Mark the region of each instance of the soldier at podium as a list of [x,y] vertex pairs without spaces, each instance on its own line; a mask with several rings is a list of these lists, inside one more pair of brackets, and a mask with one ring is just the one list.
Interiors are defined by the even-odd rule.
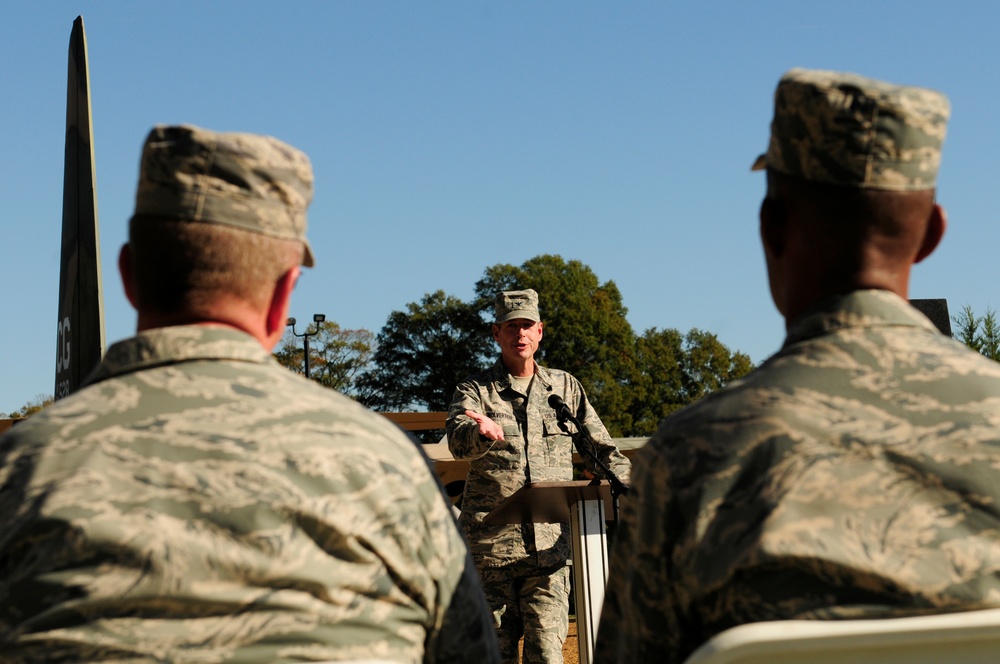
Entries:
[[561,397],[595,442],[599,458],[623,481],[628,483],[630,464],[614,444],[578,380],[567,372],[539,366],[533,359],[543,335],[536,291],[530,289],[497,293],[492,334],[502,354],[492,367],[467,379],[458,386],[449,411],[447,430],[449,448],[455,458],[470,460],[470,470],[464,495],[461,520],[495,620],[503,661],[516,663],[518,641],[524,636],[523,662],[562,662],[562,646],[568,630],[570,544],[568,524],[525,524],[493,526],[482,521],[494,507],[529,482],[573,480],[573,440],[560,426],[556,413],[547,401],[552,394]]

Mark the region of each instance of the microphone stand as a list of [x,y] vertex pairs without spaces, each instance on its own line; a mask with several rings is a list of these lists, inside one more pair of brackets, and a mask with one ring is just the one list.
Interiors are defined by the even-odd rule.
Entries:
[[[629,489],[610,469],[599,457],[595,451],[596,446],[592,436],[566,408],[557,409],[557,418],[563,431],[569,434],[577,450],[582,457],[591,459],[602,472],[610,484],[613,508],[613,521],[617,528],[619,521],[619,496],[628,494]],[[567,420],[575,425],[576,432],[570,432],[566,426]]]

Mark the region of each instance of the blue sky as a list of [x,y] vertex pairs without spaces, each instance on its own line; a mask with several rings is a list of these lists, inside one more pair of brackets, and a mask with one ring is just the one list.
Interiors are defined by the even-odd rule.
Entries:
[[997,306],[995,256],[1000,245],[995,157],[1000,151],[997,121],[1000,3],[904,1],[826,2],[483,2],[148,2],[41,2],[4,3],[0,9],[0,177],[3,314],[0,318],[0,413],[53,391],[68,39],[75,16],[83,14],[88,40],[108,343],[132,334],[136,318],[120,290],[115,263],[132,209],[141,142],[156,123],[191,123],[214,129],[272,134],[306,151],[313,160],[317,183],[308,232],[318,260],[298,286],[291,314],[305,321],[318,311],[347,328],[380,329],[390,312],[439,289],[466,299],[487,266],[553,253],[590,265],[600,279],[617,282],[637,333],[651,327],[708,330],[758,362],[779,348],[784,326],[769,297],[755,220],[764,181],[748,167],[766,145],[774,85],[793,66],[843,70],[945,91],[954,106],[937,193],[952,222],[942,247],[914,272],[910,297],[947,298],[953,314],[967,303],[979,313]]

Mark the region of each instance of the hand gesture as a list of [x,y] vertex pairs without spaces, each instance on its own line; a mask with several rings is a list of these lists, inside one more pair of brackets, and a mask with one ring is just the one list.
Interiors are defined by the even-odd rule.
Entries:
[[481,435],[491,440],[500,441],[504,441],[504,435],[502,427],[485,415],[471,410],[466,410],[465,414],[472,419],[477,422],[479,431]]

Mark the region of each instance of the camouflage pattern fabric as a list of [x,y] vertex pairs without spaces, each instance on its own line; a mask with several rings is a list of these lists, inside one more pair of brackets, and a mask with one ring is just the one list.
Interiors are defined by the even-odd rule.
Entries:
[[[489,585],[488,598],[499,632],[505,662],[516,664],[516,651],[511,659],[510,646],[524,633],[527,656],[539,658],[527,661],[562,662],[561,647],[567,631],[544,634],[536,633],[568,621],[568,594],[554,605],[550,596],[564,575],[568,582],[569,525],[556,523],[500,525],[482,523],[488,512],[528,482],[573,480],[573,440],[559,425],[555,412],[548,404],[549,395],[559,395],[596,442],[598,455],[624,482],[628,482],[629,462],[617,449],[586,396],[578,380],[568,373],[535,365],[535,374],[526,395],[511,378],[501,358],[491,368],[466,380],[457,387],[446,423],[449,448],[455,458],[470,460],[460,520],[466,532],[474,560],[484,582]],[[466,409],[484,414],[503,427],[505,441],[491,441],[479,435],[477,422],[465,415]],[[518,579],[537,576],[547,569],[553,577],[548,587],[537,580],[519,584]],[[493,581],[509,576],[511,585],[502,586],[517,594],[516,601],[497,588]],[[541,613],[523,608],[533,606],[550,607]],[[555,636],[559,636],[557,649],[553,646]],[[567,430],[573,431],[573,424],[566,423]],[[550,609],[558,605],[558,616]]]
[[496,294],[494,303],[495,319],[495,324],[499,325],[504,322],[518,318],[536,322],[541,320],[539,310],[539,297],[535,289],[524,289],[526,290],[500,292]]
[[1000,366],[937,332],[930,322],[896,295],[883,291],[857,291],[818,305],[793,322],[782,349],[748,377],[667,418],[654,438],[637,455],[632,494],[622,505],[623,523],[613,547],[610,575],[597,642],[596,662],[679,662],[710,637],[736,624],[766,620],[886,617],[968,610],[1000,605]]
[[778,172],[810,181],[845,186],[892,190],[918,190],[935,188],[950,109],[948,99],[941,93],[923,88],[896,85],[854,74],[819,70],[793,69],[784,75],[777,86],[768,152],[757,159],[753,169],[770,168]]
[[569,623],[567,610],[570,590],[569,566],[564,565],[557,568],[539,568],[529,565],[515,565],[502,568],[483,568],[480,577],[489,604],[494,607],[494,619],[499,641],[502,661],[517,664],[519,639],[524,634],[522,664],[559,664],[563,663],[562,648],[568,634]]
[[135,214],[198,223],[221,224],[281,239],[301,241],[305,247],[304,266],[314,266],[314,256],[306,237],[307,219],[306,210],[313,197],[313,176],[310,159],[303,152],[273,137],[245,133],[217,132],[189,125],[160,125],[151,130],[143,146],[136,200]]
[[[469,459],[470,468],[462,503],[461,522],[466,531],[473,557],[478,567],[499,567],[526,560],[540,567],[550,567],[565,564],[570,557],[569,524],[486,525],[482,522],[488,512],[528,482],[573,480],[572,454],[574,449],[572,439],[559,425],[555,412],[547,401],[550,395],[559,395],[597,442],[598,455],[624,482],[628,483],[629,461],[618,450],[587,398],[579,381],[567,372],[536,366],[533,382],[527,396],[514,384],[502,361],[498,359],[491,369],[469,378],[458,386],[450,407],[446,426],[449,449],[456,459]],[[505,441],[491,441],[480,436],[477,423],[464,414],[467,410],[483,413],[503,427]]]
[[5,662],[129,661],[134,662],[287,662],[374,659],[396,662],[497,662],[498,652],[489,612],[466,548],[426,457],[393,423],[283,368],[250,335],[220,327],[170,327],[143,333],[113,346],[86,388],[40,412],[0,438],[0,659]]

